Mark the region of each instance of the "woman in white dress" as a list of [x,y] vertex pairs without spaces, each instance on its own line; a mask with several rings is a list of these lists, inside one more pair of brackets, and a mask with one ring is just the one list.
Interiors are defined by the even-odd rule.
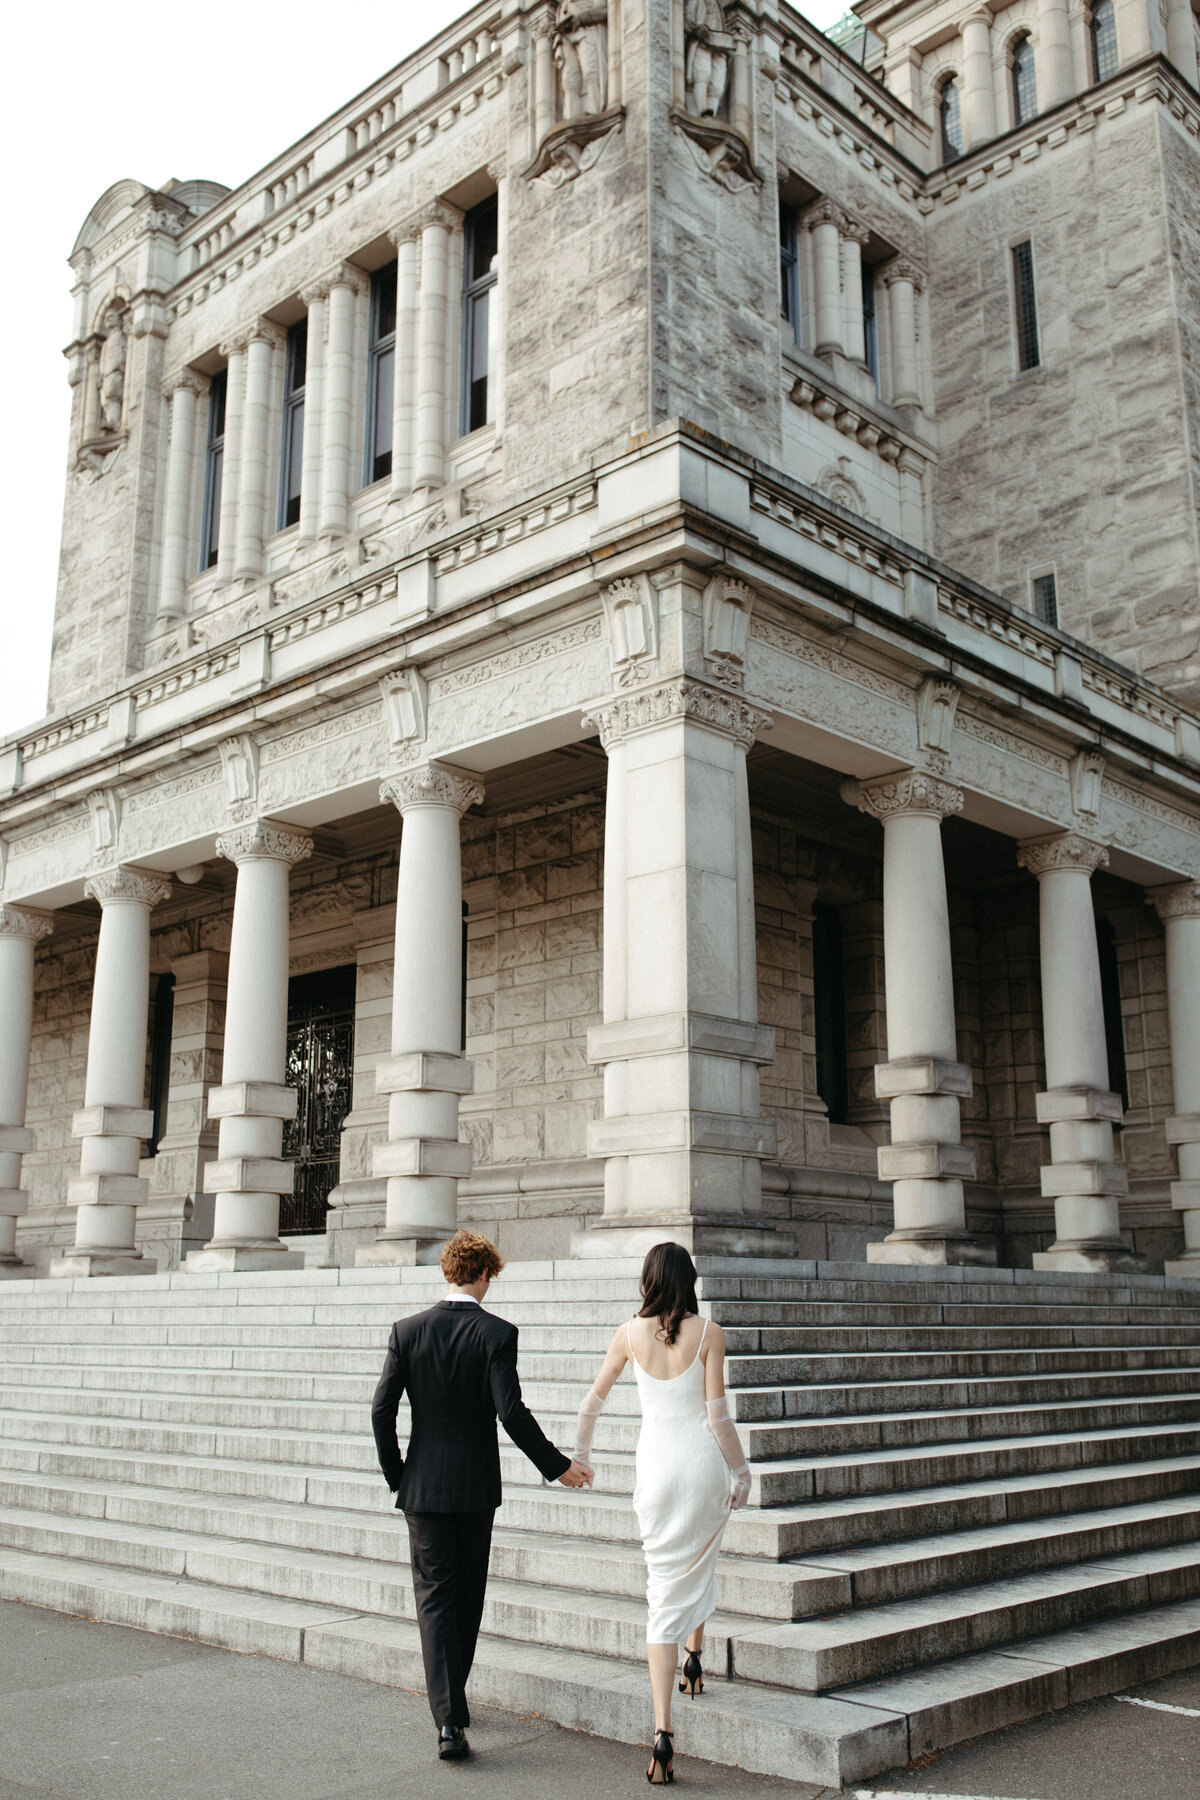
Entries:
[[679,1692],[703,1693],[701,1656],[704,1623],[715,1608],[716,1564],[729,1512],[745,1504],[751,1486],[748,1465],[727,1407],[724,1384],[724,1336],[720,1326],[698,1317],[695,1266],[685,1248],[670,1242],[654,1246],[646,1256],[641,1279],[642,1306],[636,1317],[616,1331],[600,1372],[580,1409],[574,1457],[588,1469],[595,1422],[612,1387],[628,1361],[634,1364],[643,1421],[637,1447],[634,1501],[647,1565],[647,1654],[655,1715],[654,1749],[647,1777],[654,1785],[673,1781],[671,1703],[681,1643],[687,1651]]

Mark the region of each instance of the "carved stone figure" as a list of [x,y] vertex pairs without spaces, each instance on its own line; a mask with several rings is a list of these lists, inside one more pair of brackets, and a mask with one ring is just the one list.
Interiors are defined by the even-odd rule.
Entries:
[[565,119],[602,113],[607,106],[608,49],[607,0],[559,0],[555,22],[556,58],[559,63],[563,90]]
[[101,428],[107,433],[116,433],[121,429],[127,344],[124,326],[124,315],[114,308],[105,315],[103,339],[100,348],[98,363],[98,393]]
[[733,45],[732,36],[726,31],[724,9],[719,0],[685,0],[684,17],[686,51],[685,70],[689,110],[698,117],[716,117],[725,94]]

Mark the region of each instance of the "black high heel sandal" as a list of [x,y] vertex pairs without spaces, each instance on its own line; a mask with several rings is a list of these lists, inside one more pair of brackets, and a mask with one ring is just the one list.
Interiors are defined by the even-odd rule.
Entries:
[[653,1785],[673,1784],[674,1779],[673,1766],[673,1732],[661,1730],[656,1733],[652,1751],[652,1760],[647,1773],[647,1780]]
[[680,1694],[686,1693],[693,1698],[704,1691],[703,1676],[700,1653],[695,1651],[689,1651],[683,1664],[682,1677],[678,1685]]

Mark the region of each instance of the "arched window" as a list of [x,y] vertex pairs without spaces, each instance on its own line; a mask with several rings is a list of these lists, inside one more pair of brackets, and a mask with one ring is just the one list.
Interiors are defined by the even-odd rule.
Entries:
[[1038,114],[1033,45],[1028,35],[1019,38],[1014,42],[1011,52],[1011,74],[1013,117],[1014,126],[1024,125]]
[[1118,63],[1114,0],[1095,0],[1090,10],[1089,27],[1094,80],[1098,83],[1107,79],[1117,72]]
[[952,162],[963,154],[963,142],[959,88],[955,77],[950,76],[943,83],[939,91],[939,108],[942,154],[944,163]]

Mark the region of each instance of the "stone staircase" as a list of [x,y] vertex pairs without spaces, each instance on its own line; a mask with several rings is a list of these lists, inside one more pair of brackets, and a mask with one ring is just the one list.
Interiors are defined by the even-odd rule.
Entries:
[[[727,1328],[729,1385],[754,1472],[753,1504],[731,1520],[707,1642],[705,1699],[679,1705],[681,1751],[818,1784],[853,1782],[968,1736],[1200,1661],[1200,1286],[1142,1277],[1037,1277],[1023,1271],[913,1270],[737,1260],[703,1264],[703,1306]],[[436,1270],[311,1270],[283,1273],[0,1285],[0,1596],[417,1689],[423,1681],[404,1534],[376,1468],[367,1410],[391,1320],[438,1297]],[[644,1661],[644,1574],[630,1499],[637,1428],[635,1386],[623,1379],[595,1433],[596,1490],[586,1495],[546,1486],[509,1446],[474,1698],[629,1742],[645,1742],[650,1720]],[[615,1327],[633,1311],[634,1263],[514,1264],[494,1288],[493,1308],[519,1325],[525,1393],[551,1435],[569,1448],[575,1411]]]

